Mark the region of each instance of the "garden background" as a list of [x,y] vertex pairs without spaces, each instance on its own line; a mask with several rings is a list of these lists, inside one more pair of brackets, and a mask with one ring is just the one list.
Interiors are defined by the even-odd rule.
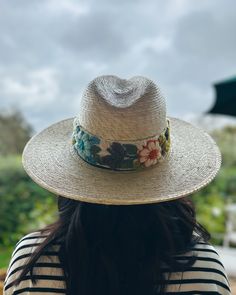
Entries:
[[[196,118],[196,125],[202,126],[211,133],[220,147],[223,157],[222,168],[214,181],[206,188],[191,196],[196,206],[197,218],[212,234],[212,244],[222,245],[227,225],[227,205],[236,202],[236,119],[230,127],[212,114],[209,119],[204,118],[214,103],[216,87],[212,88],[212,83],[233,77],[234,83],[231,99],[224,92],[217,111],[222,114],[224,107],[228,106],[228,114],[236,117],[235,96],[236,90],[235,70],[236,50],[235,17],[236,1],[226,0],[191,1],[187,0],[148,0],[126,1],[90,0],[26,0],[18,1],[0,0],[0,270],[0,294],[3,279],[14,245],[24,234],[44,226],[57,218],[55,197],[34,183],[25,173],[21,164],[21,155],[24,145],[32,135],[53,123],[76,115],[83,90],[89,82],[97,76],[111,74],[127,79],[137,75],[145,76],[156,82],[166,99],[168,115],[192,122]],[[226,254],[228,265],[234,267],[234,276],[236,280],[236,246],[231,243],[231,247],[222,247]],[[233,255],[227,256],[228,251],[232,251]],[[236,231],[233,232],[236,242]]]

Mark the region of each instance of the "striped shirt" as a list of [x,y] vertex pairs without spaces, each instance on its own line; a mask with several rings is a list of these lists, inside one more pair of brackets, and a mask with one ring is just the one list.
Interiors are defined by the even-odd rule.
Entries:
[[[19,277],[19,273],[32,253],[39,244],[44,240],[45,236],[44,236],[38,232],[34,232],[23,237],[17,244],[14,251],[8,268],[7,275],[4,285],[4,295],[29,294],[66,294],[66,289],[63,270],[58,257],[59,244],[54,245],[40,257],[35,266],[34,271],[34,276],[37,280],[34,286],[28,275],[18,286],[13,286],[12,282]],[[198,242],[192,250],[197,257],[197,259],[193,266],[188,268],[185,272],[176,272],[172,273],[166,282],[167,286],[167,294],[206,294],[217,295],[215,294],[227,295],[231,294],[228,279],[226,273],[219,256],[213,246],[203,242]],[[190,252],[183,255],[178,255],[179,260],[186,260],[186,257],[193,254]]]

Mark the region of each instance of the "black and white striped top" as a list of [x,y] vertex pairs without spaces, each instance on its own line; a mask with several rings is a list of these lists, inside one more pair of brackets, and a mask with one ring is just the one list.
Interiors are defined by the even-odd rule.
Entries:
[[[38,231],[27,235],[20,240],[13,253],[9,266],[4,286],[4,295],[31,294],[65,294],[65,288],[64,275],[59,260],[58,255],[59,244],[55,244],[50,250],[40,257],[35,266],[35,272],[34,276],[37,282],[34,286],[28,276],[17,286],[13,286],[12,282],[18,277],[23,265],[24,265],[36,246],[40,244],[44,238]],[[176,272],[171,274],[170,278],[166,281],[167,287],[167,294],[206,294],[217,295],[215,294],[227,295],[231,294],[229,285],[226,273],[219,256],[213,246],[205,243],[199,243],[192,249],[197,256],[197,260],[194,265],[184,272]],[[190,254],[186,253],[186,255],[179,256],[178,259],[183,260]]]

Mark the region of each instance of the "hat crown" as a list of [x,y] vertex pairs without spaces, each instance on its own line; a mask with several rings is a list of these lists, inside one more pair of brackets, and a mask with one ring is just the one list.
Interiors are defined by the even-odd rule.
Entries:
[[103,138],[111,140],[135,140],[161,134],[166,127],[166,107],[165,100],[156,84],[149,79],[141,76],[135,76],[129,79],[121,79],[115,75],[98,76],[89,83],[83,94],[80,104],[80,109],[76,120],[85,129],[89,132]]

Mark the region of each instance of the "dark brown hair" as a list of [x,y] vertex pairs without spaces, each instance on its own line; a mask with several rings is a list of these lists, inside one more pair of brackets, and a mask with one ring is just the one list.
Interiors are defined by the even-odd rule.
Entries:
[[[34,265],[42,254],[55,242],[60,243],[59,258],[63,268],[66,282],[67,294],[74,295],[94,295],[99,294],[108,295],[129,294],[144,295],[165,294],[165,288],[167,277],[163,274],[178,271],[183,271],[194,264],[196,258],[193,253],[185,263],[177,261],[175,255],[187,252],[200,240],[208,241],[210,237],[209,233],[196,221],[195,211],[192,202],[186,198],[155,204],[122,206],[93,204],[73,200],[58,196],[59,219],[55,222],[40,231],[48,236],[36,250],[25,267],[16,283],[17,285],[29,272],[34,283],[33,274]],[[197,233],[198,237],[192,234]]]

